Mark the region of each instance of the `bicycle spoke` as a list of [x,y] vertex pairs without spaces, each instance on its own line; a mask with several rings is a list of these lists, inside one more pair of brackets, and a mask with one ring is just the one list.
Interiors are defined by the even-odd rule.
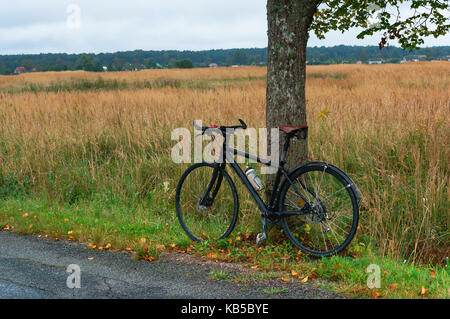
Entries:
[[344,187],[337,191],[331,195],[327,196],[326,198],[322,199],[322,202],[328,202],[329,200],[328,198],[332,197],[338,193],[351,187],[351,185],[348,185]]
[[[309,201],[307,202],[311,202],[311,200],[309,196],[309,192],[306,186],[305,183],[300,182],[297,177],[297,180],[296,178],[297,182],[301,185],[299,186],[305,191],[301,193],[304,195],[307,199]],[[303,186],[304,184],[305,186]]]
[[314,192],[319,195],[317,196],[320,196],[320,192],[323,179],[324,174],[327,168],[327,166],[325,166],[322,172],[321,177],[318,188],[317,192]]

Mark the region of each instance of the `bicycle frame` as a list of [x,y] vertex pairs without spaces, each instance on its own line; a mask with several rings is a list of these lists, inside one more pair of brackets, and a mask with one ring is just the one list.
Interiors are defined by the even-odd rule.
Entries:
[[[214,200],[222,181],[222,174],[218,173],[228,164],[232,167],[255,201],[262,213],[262,217],[268,217],[277,216],[275,217],[298,215],[304,215],[310,213],[309,209],[310,207],[308,199],[300,192],[295,184],[289,177],[289,172],[283,167],[286,163],[286,156],[290,143],[291,138],[295,135],[288,134],[284,145],[279,166],[267,160],[240,150],[234,148],[228,147],[228,135],[225,133],[222,151],[222,161],[214,165],[213,175],[209,184],[207,191],[199,204],[207,206]],[[269,204],[267,205],[253,187],[244,172],[234,159],[235,154],[246,158],[254,160],[266,166],[277,168],[274,186],[271,193]],[[294,190],[306,203],[299,211],[278,211],[277,206],[278,202],[279,188],[281,183],[281,179],[283,175],[288,182],[292,185]],[[301,186],[315,197],[315,194],[310,191],[305,185]],[[216,186],[211,197],[210,194],[214,185]],[[233,159],[228,163],[227,159]],[[216,184],[217,177],[219,179]]]

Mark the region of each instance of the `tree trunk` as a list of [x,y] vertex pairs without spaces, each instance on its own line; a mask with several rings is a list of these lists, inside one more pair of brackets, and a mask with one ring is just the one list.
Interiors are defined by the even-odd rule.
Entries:
[[[268,0],[267,5],[268,27],[268,65],[267,88],[266,123],[268,129],[284,125],[295,126],[307,124],[306,111],[305,85],[306,77],[306,48],[309,35],[309,28],[313,20],[314,14],[317,10],[317,6],[320,1],[314,0]],[[307,141],[293,139],[287,156],[286,168],[292,168],[303,163],[307,160]],[[267,175],[266,186],[266,195],[272,191],[275,175]],[[280,157],[285,138],[285,134],[280,131]],[[269,133],[267,145],[271,145],[271,138]]]

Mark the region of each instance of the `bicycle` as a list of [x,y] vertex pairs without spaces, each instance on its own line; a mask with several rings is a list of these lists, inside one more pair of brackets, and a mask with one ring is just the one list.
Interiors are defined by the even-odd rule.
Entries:
[[[232,131],[248,129],[246,123],[240,119],[241,126],[198,126],[194,120],[194,128],[200,131],[202,135],[212,130],[224,137],[222,148],[221,161],[210,163],[203,162],[190,166],[181,177],[176,190],[175,201],[178,219],[184,231],[193,241],[218,240],[225,238],[231,234],[237,222],[239,207],[239,200],[235,184],[226,170],[226,166],[230,165],[255,201],[261,213],[262,232],[257,235],[257,244],[263,244],[267,238],[267,225],[281,223],[285,233],[294,246],[304,252],[317,257],[326,257],[337,254],[346,248],[354,237],[358,226],[360,194],[355,184],[350,177],[337,167],[324,162],[310,162],[299,166],[289,171],[285,169],[287,152],[292,138],[307,139],[308,126],[291,127],[287,126],[278,127],[280,131],[287,133],[279,164],[274,163],[256,156],[227,146]],[[268,204],[263,201],[240,166],[233,160],[228,160],[238,155],[277,169],[275,180]]]

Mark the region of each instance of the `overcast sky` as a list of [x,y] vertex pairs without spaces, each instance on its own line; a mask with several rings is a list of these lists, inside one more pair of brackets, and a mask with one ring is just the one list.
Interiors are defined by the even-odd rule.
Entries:
[[[94,52],[110,52],[140,49],[147,50],[161,50],[165,49],[194,50],[230,48],[250,48],[267,46],[266,0],[165,0],[161,1],[151,0],[1,0],[0,5],[0,54],[64,52],[69,53]],[[339,32],[330,32],[325,40],[319,40],[312,35],[308,46],[332,46],[340,44],[353,45],[377,45],[380,36],[360,40],[356,39],[357,30],[351,30],[343,35]],[[436,39],[432,38],[426,41],[425,46],[450,45],[450,35]]]

